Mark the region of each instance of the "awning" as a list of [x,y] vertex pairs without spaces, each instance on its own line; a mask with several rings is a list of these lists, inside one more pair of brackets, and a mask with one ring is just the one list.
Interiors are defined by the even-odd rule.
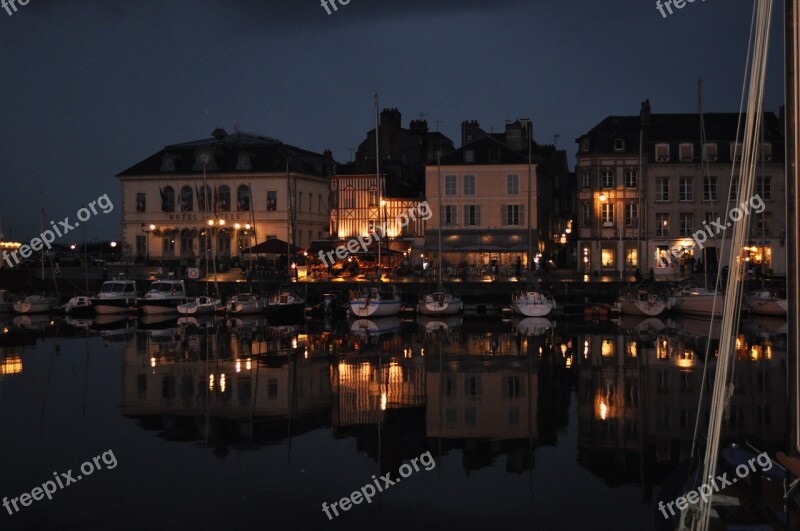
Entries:
[[[525,229],[506,230],[471,231],[465,230],[442,230],[442,237],[441,248],[442,252],[528,252],[528,235]],[[438,230],[427,230],[424,247],[426,251],[437,251],[439,247],[438,236]],[[536,238],[535,231],[532,231],[532,237]]]

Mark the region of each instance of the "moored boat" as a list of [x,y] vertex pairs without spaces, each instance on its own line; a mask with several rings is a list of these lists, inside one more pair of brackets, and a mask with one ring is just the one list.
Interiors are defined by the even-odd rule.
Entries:
[[39,295],[31,295],[19,301],[14,303],[13,306],[14,311],[21,314],[42,313],[49,312],[53,306],[53,299]]
[[752,313],[760,315],[782,316],[786,316],[788,311],[788,301],[785,297],[781,298],[778,293],[770,290],[758,290],[749,293],[745,298],[745,302]]
[[512,296],[512,308],[515,313],[527,317],[542,317],[547,315],[556,307],[556,303],[554,299],[538,291],[534,291],[530,290],[516,293]]
[[215,313],[221,303],[220,299],[217,299],[206,296],[200,296],[188,302],[178,305],[177,308],[178,313],[182,315],[207,315]]
[[137,295],[135,281],[131,280],[110,280],[104,282],[98,294],[90,299],[96,313],[101,315],[108,314],[123,314],[137,310]]
[[297,319],[301,319],[304,315],[306,304],[305,298],[299,295],[287,287],[282,287],[274,294],[267,299],[266,308],[267,316],[271,319],[290,320]]
[[683,288],[672,295],[669,299],[670,308],[679,313],[693,314],[709,316],[721,316],[723,312],[724,302],[724,296],[716,291],[703,288]]
[[64,307],[64,311],[67,315],[74,316],[85,316],[93,313],[93,306],[89,297],[83,296],[77,296],[70,299]]
[[151,284],[150,288],[143,298],[138,298],[137,302],[143,313],[147,315],[168,314],[177,314],[177,306],[186,302],[186,294],[184,284],[182,280],[157,280]]
[[351,297],[350,302],[350,310],[352,314],[357,317],[377,317],[395,315],[399,314],[402,302],[396,287],[392,285],[381,285],[367,286],[358,293]]
[[252,293],[242,293],[231,297],[226,304],[226,310],[228,314],[237,315],[246,315],[262,313],[266,308],[266,299]]
[[632,289],[620,295],[616,302],[618,310],[621,314],[654,317],[663,313],[668,308],[668,302],[665,298],[660,296],[645,288],[641,288]]
[[463,300],[444,290],[440,290],[432,293],[423,294],[417,305],[417,310],[420,314],[429,316],[450,315],[455,315],[459,313],[463,310]]

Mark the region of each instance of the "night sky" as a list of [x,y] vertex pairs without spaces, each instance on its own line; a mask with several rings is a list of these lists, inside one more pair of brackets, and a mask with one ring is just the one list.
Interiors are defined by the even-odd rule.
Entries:
[[[403,126],[421,115],[460,145],[460,122],[474,118],[486,131],[503,129],[505,121],[528,116],[534,121],[534,139],[567,149],[574,164],[575,139],[609,114],[637,115],[641,101],[649,97],[654,114],[697,111],[697,77],[704,78],[704,109],[709,112],[735,112],[739,106],[753,1],[697,0],[664,19],[651,0],[352,0],[329,16],[318,0],[136,1],[108,0],[31,0],[11,16],[0,10],[0,183],[0,212],[5,238],[25,242],[39,232],[39,195],[43,197],[46,221],[63,219],[106,192],[116,206],[121,189],[114,175],[170,144],[209,137],[215,127],[259,133],[317,152],[331,147],[337,160],[344,162],[374,124],[373,93],[378,91],[381,107],[397,107],[403,114]],[[783,101],[783,2],[776,2],[765,108],[776,113]],[[87,240],[119,239],[119,208],[111,214],[85,222]],[[81,241],[78,231],[58,242]]]

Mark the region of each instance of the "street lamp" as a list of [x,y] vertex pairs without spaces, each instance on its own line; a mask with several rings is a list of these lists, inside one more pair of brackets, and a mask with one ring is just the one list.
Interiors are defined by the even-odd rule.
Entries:
[[143,232],[146,234],[146,264],[150,262],[149,245],[149,234],[157,228],[154,224],[145,225],[147,224],[142,223],[141,227]]

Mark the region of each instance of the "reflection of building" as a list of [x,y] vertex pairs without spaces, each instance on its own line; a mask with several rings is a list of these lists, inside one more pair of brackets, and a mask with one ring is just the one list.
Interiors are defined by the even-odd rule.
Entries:
[[[731,169],[741,164],[742,144],[735,141],[739,116],[735,113],[711,113],[704,115],[705,143],[701,143],[701,124],[698,114],[650,114],[649,101],[642,103],[640,116],[610,116],[580,137],[577,158],[579,267],[582,272],[614,272],[653,269],[656,276],[676,276],[686,271],[685,258],[691,257],[713,268],[728,257],[718,255],[725,232],[720,232],[712,222],[719,221],[724,227],[730,219],[728,211],[735,207],[738,178]],[[764,202],[763,212],[757,214],[758,202],[748,207],[751,226],[750,238],[742,253],[748,261],[780,274],[785,272],[785,209],[782,119],[773,113],[763,113],[765,139],[758,154],[761,158],[754,191]],[[693,249],[693,234],[708,228],[715,236],[705,235],[704,249]]]
[[530,136],[532,127],[530,120],[520,120],[506,125],[505,133],[486,133],[474,122],[463,122],[462,127],[462,147],[442,156],[439,164],[435,159],[426,165],[426,197],[434,215],[428,223],[425,246],[427,251],[436,252],[439,246],[438,230],[441,225],[443,257],[453,266],[465,261],[469,266],[480,267],[495,259],[503,266],[511,266],[519,257],[526,266],[528,253],[555,257],[564,250],[571,218],[570,179],[565,153],[552,146],[538,145]]
[[476,358],[447,359],[440,371],[436,357],[428,357],[427,397],[427,432],[429,437],[450,439],[455,438],[500,440],[537,439],[536,409],[538,397],[537,374],[530,369],[525,359],[495,358],[489,362]]
[[117,175],[122,184],[122,228],[124,252],[136,258],[178,259],[202,255],[204,250],[214,250],[220,255],[237,256],[242,249],[276,236],[304,247],[327,232],[328,218],[328,177],[335,169],[329,151],[322,155],[284,144],[276,139],[240,132],[229,134],[220,128],[212,132],[212,138],[168,146]]
[[[661,464],[673,464],[688,458],[693,438],[702,383],[704,350],[692,342],[687,342],[676,335],[656,335],[636,338],[613,334],[588,334],[579,336],[580,358],[578,387],[579,449],[599,456],[609,453],[619,456],[634,456]],[[764,444],[774,443],[779,445],[785,440],[787,411],[785,381],[785,347],[774,339],[754,339],[749,342],[741,335],[737,340],[737,360],[734,371],[734,392],[723,427],[730,437],[746,435],[755,437]],[[714,359],[709,366],[708,386],[713,386]],[[705,434],[707,414],[701,417],[701,433]]]
[[371,360],[342,360],[333,368],[331,385],[334,399],[333,425],[337,427],[382,423],[387,410],[423,406],[425,402],[425,368],[420,357],[414,360],[402,359],[389,359],[384,363],[377,363]]
[[[259,358],[220,357],[216,349],[209,349],[209,361],[204,360],[208,346],[202,336],[188,336],[183,339],[166,337],[162,340],[138,337],[136,341],[127,343],[124,349],[123,384],[123,414],[134,417],[170,419],[170,424],[188,423],[192,435],[200,436],[207,417],[211,422],[206,429],[223,431],[230,422],[241,431],[250,433],[254,430],[253,421],[275,420],[295,418],[295,430],[301,432],[304,418],[312,424],[323,425],[331,399],[330,370],[326,360],[301,360],[291,365],[285,356],[274,363],[268,363]],[[217,344],[232,341],[231,349],[223,349],[229,353],[238,347],[230,337],[222,333],[218,339],[213,336],[206,340]]]

